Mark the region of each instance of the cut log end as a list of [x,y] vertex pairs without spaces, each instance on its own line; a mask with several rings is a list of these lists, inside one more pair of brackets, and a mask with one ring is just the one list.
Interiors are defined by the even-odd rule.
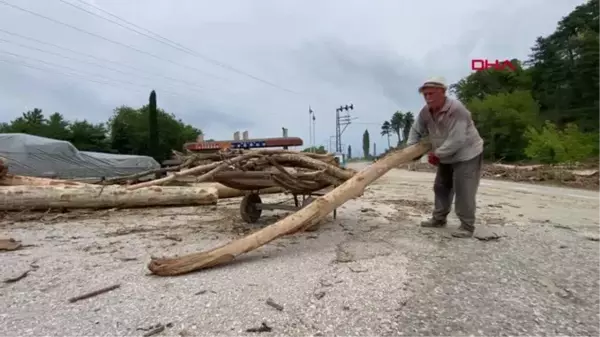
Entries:
[[210,252],[203,252],[194,254],[181,258],[153,258],[148,265],[148,269],[154,274],[160,276],[174,276],[188,273],[195,270],[210,268],[219,265],[229,263],[235,259],[235,255],[228,254],[219,256],[215,255]]

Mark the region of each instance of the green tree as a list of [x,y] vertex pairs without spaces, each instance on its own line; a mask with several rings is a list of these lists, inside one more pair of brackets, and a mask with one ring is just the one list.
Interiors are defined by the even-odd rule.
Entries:
[[560,20],[555,31],[547,37],[538,37],[533,48],[528,62],[531,66],[532,86],[533,97],[540,103],[542,117],[556,123],[559,128],[569,123],[576,123],[585,132],[597,132],[599,124],[598,116],[599,76],[599,5],[597,0],[590,0],[574,9],[571,13]]
[[414,117],[413,113],[409,111],[405,113],[404,118],[403,138],[403,142],[407,141],[410,130],[414,122]]
[[301,152],[311,152],[321,154],[326,154],[327,152],[327,151],[323,145],[316,147],[310,147],[306,148]]
[[363,134],[362,141],[363,150],[364,156],[366,159],[370,158],[369,149],[370,151],[370,138],[368,130],[365,130]]
[[544,126],[539,130],[533,127],[529,127],[525,134],[529,142],[525,152],[528,157],[542,163],[570,163],[580,161],[588,158],[594,155],[597,151],[598,138],[597,134],[582,133],[577,126],[571,123],[567,124],[564,130],[559,130],[556,125],[547,120]]
[[486,158],[493,160],[503,159],[509,161],[524,159],[524,150],[527,145],[527,140],[524,135],[527,128],[538,124],[538,106],[529,91],[516,91],[511,93],[503,93],[485,96],[483,99],[474,99],[467,106],[472,113],[474,122],[486,144],[484,154]]
[[[111,147],[120,153],[125,154],[131,154],[150,155],[150,147],[148,142],[149,136],[149,106],[146,105],[139,109],[123,106],[115,109],[113,116],[109,120]],[[158,147],[158,156],[157,160],[161,161],[165,159],[170,158],[172,149],[178,150],[183,148],[184,143],[194,141],[202,131],[191,126],[178,119],[172,114],[167,113],[163,110],[157,107],[158,121],[162,131]]]
[[152,90],[149,99],[148,112],[149,124],[148,128],[149,142],[149,154],[156,159],[160,158],[159,157],[159,142],[158,119],[157,102],[156,98],[156,94],[154,90]]
[[522,63],[516,59],[510,60],[518,68],[514,71],[489,69],[475,72],[453,84],[450,87],[451,92],[453,92],[462,103],[467,103],[475,99],[482,99],[489,95],[494,95],[502,93],[511,93],[515,91],[529,90],[531,87],[531,80],[530,73],[522,67]]
[[71,127],[70,122],[65,120],[62,114],[56,112],[49,116],[43,135],[49,138],[61,140],[66,140],[71,139],[72,135],[70,127]]
[[70,133],[69,138],[65,139],[73,144],[78,150],[85,151],[105,152],[110,151],[110,143],[107,136],[108,132],[106,126],[102,123],[94,124],[84,120],[82,121],[75,121],[70,124]]
[[34,110],[28,111],[24,113],[19,117],[12,121],[8,124],[9,126],[7,132],[16,133],[23,133],[40,136],[44,136],[44,133],[47,121],[43,114],[42,110],[34,107]]
[[392,132],[392,128],[390,122],[388,121],[386,121],[382,124],[381,129],[381,135],[387,137],[388,147],[389,149],[391,146],[390,141],[390,137]]
[[352,158],[352,150],[351,145],[348,145],[347,154],[347,158],[350,159]]
[[391,128],[396,135],[397,135],[398,139],[397,145],[400,146],[400,145],[402,141],[402,131],[405,125],[405,123],[404,118],[405,118],[404,114],[400,111],[396,111],[392,116],[392,117],[390,121]]

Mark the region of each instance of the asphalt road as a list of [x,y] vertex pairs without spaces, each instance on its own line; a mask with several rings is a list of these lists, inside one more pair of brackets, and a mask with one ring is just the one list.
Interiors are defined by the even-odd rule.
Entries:
[[[1,252],[0,278],[5,279],[32,270],[23,280],[0,285],[0,336],[144,335],[157,323],[166,326],[159,336],[258,335],[264,336],[287,335],[599,335],[599,195],[594,192],[484,180],[479,193],[478,236],[492,240],[454,239],[447,233],[459,223],[452,216],[449,229],[431,230],[417,227],[431,210],[433,174],[393,170],[368,189],[361,198],[347,202],[339,211],[337,220],[328,219],[319,230],[283,238],[252,252],[228,266],[172,278],[149,276],[145,266],[151,256],[171,255],[204,250],[238,237],[249,228],[238,217],[239,199],[223,200],[218,206],[96,212],[91,214],[31,215],[26,222],[8,218],[0,223],[1,235],[17,238],[29,247],[14,252]],[[70,304],[68,298],[114,284],[122,285],[116,290]],[[267,225],[288,214],[284,211],[265,214],[258,225]],[[261,327],[263,322],[272,330],[260,333],[245,330]],[[285,200],[283,196],[271,196],[270,201]],[[276,305],[266,304],[270,298]]]

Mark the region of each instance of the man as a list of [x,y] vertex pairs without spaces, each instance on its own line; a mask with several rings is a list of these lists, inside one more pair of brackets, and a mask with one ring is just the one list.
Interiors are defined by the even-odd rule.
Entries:
[[412,126],[408,135],[407,145],[416,144],[422,137],[429,136],[432,146],[432,150],[429,154],[429,163],[438,167],[434,184],[435,203],[432,218],[421,223],[422,227],[444,227],[455,195],[455,211],[461,223],[459,228],[452,232],[452,236],[460,238],[472,237],[475,227],[476,195],[479,184],[482,164],[483,141],[473,123],[471,114],[462,103],[446,96],[447,87],[443,78],[435,78],[425,82],[419,89],[426,102]]

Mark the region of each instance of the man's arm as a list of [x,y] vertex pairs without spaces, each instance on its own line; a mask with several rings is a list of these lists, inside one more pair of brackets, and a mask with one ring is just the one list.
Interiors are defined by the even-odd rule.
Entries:
[[448,136],[441,146],[434,151],[434,154],[438,157],[447,157],[451,156],[455,153],[465,144],[466,140],[467,128],[470,122],[470,113],[464,106],[460,106],[457,110],[453,112],[454,116],[449,125]]
[[416,144],[418,142],[428,134],[428,132],[424,124],[424,122],[421,116],[421,113],[419,113],[415,121],[412,125],[409,132],[408,138],[406,144],[408,146]]

